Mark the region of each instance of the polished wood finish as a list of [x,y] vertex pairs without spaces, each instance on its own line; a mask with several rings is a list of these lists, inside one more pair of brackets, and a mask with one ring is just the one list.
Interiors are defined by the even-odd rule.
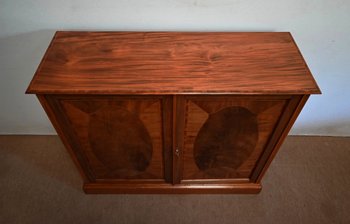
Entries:
[[320,92],[289,32],[226,33],[218,32],[57,32],[27,91],[28,93],[59,94],[158,94],[259,94],[312,94]]
[[168,120],[162,118],[162,108],[166,101],[171,100],[169,97],[161,96],[142,96],[138,97],[114,96],[103,97],[99,96],[83,96],[51,95],[46,97],[49,104],[63,128],[65,133],[69,135],[71,139],[71,144],[75,145],[74,149],[76,154],[83,160],[83,163],[88,164],[91,181],[108,180],[143,179],[154,180],[169,180],[170,176],[165,177],[164,156],[169,157],[171,148],[167,143],[163,142],[163,136],[167,136],[172,133],[166,133],[163,128],[172,124],[165,124]]
[[48,102],[47,97],[44,96],[46,95],[37,94],[37,98],[38,98],[47,115],[59,136],[67,150],[73,160],[74,163],[78,169],[85,183],[86,182],[90,182],[92,178],[87,171],[88,167],[86,163],[79,157],[79,154],[76,154],[74,148],[74,144],[71,144],[70,135],[64,132],[63,127],[64,129],[64,125],[59,121],[60,116],[56,116],[55,112],[54,107],[50,106]]
[[96,194],[119,194],[123,193],[132,194],[155,194],[153,193],[162,194],[234,194],[232,193],[241,194],[258,194],[261,190],[261,185],[254,183],[227,184],[203,185],[204,184],[179,185],[163,184],[159,184],[156,189],[153,184],[132,184],[120,185],[108,183],[109,184],[92,183],[84,184],[83,190],[84,188],[85,193]]
[[84,179],[84,192],[90,193],[259,193],[261,189],[260,181],[310,94],[321,93],[313,78],[290,33],[261,33],[149,32],[57,32],[26,92],[36,94]]
[[275,131],[274,135],[261,158],[257,166],[253,177],[252,175],[252,180],[259,183],[261,181],[264,174],[274,158],[287,135],[302,109],[310,95],[304,95],[299,97],[295,98],[289,102],[289,104],[284,113],[281,117],[280,121]]
[[188,180],[195,179],[219,179],[242,178],[250,178],[253,169],[255,165],[274,129],[287,103],[291,97],[287,96],[190,96],[185,96],[186,100],[185,107],[186,111],[183,145],[183,170],[182,179]]

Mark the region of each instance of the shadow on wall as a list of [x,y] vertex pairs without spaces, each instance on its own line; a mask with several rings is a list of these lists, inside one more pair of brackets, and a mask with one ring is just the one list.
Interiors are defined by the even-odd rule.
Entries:
[[32,95],[24,95],[25,91],[37,68],[54,34],[55,30],[41,30],[37,31],[0,38],[0,66],[1,70],[0,95],[0,101],[2,105],[0,112],[0,134],[34,134],[43,133],[41,134],[55,133],[37,99]]
[[[0,101],[2,106],[0,112],[0,134],[56,134],[45,113],[34,95],[25,95],[24,93],[38,66],[56,30],[40,30],[32,32],[9,36],[0,38]],[[297,122],[292,130],[291,134],[306,135],[312,133],[317,133],[321,135],[342,135],[338,133],[346,133],[350,128],[349,122],[341,122],[345,119],[329,118],[329,123],[322,121],[322,124],[318,123],[311,123]],[[233,31],[245,31],[243,30],[230,30]]]

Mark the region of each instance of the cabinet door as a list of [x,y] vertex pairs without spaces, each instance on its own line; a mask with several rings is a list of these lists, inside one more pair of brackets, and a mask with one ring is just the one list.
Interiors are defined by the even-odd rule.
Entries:
[[282,113],[291,98],[287,96],[185,96],[183,97],[177,97],[177,107],[176,111],[177,115],[177,122],[176,143],[178,159],[176,160],[177,172],[174,177],[175,183],[211,183],[220,182],[227,183],[227,181],[238,182],[251,182],[250,178],[259,158],[264,150],[279,120]]
[[167,113],[171,110],[171,98],[160,96],[137,96],[48,96],[47,100],[54,113],[63,136],[70,148],[75,159],[89,182],[110,181],[127,183],[131,181],[136,182],[150,181],[161,182],[168,182],[172,180],[171,173],[172,166],[171,161],[171,114]]

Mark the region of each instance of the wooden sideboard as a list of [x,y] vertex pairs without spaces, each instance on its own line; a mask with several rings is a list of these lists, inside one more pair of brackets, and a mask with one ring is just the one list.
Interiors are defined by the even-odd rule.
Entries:
[[290,33],[285,32],[80,32],[58,31],[55,35],[26,92],[36,94],[51,121],[84,179],[83,190],[88,193],[260,193],[262,178],[310,94],[319,94],[320,91]]

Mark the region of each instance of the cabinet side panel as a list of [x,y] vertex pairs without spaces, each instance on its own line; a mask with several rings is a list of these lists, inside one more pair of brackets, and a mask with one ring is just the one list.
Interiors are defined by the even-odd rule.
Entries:
[[284,110],[282,115],[277,125],[273,134],[270,139],[265,151],[261,156],[250,179],[254,182],[259,183],[261,180],[272,161],[290,130],[310,95],[298,95],[293,97],[289,102]]
[[50,96],[49,96],[38,94],[37,97],[39,100],[47,115],[59,136],[66,148],[72,159],[79,171],[84,180],[85,184],[86,182],[90,182],[94,179],[93,178],[87,166],[84,162],[83,159],[78,156],[74,150],[70,137],[65,131],[63,131],[64,127],[62,122],[60,122],[62,118],[60,113],[58,113],[58,109],[55,105],[53,101]]

